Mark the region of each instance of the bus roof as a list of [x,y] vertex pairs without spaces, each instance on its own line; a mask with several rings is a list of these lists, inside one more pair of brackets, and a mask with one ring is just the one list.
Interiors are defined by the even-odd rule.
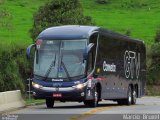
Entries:
[[137,39],[133,39],[126,35],[124,35],[114,32],[111,31],[103,28],[100,28],[99,31],[100,32],[106,35],[107,37],[115,39],[119,39],[124,41],[133,42],[140,44],[144,44],[144,41]]
[[79,39],[83,39],[88,38],[90,37],[90,33],[91,34],[95,31],[99,29],[99,27],[93,26],[87,26],[71,25],[67,25],[65,26],[51,27],[43,31],[39,34],[38,39],[46,40],[50,39],[57,40],[64,40]]
[[134,42],[142,44],[144,44],[144,42],[140,40],[135,39],[131,39],[131,38],[125,35],[120,34],[115,32],[113,32],[109,30],[95,26],[88,26],[72,25],[64,25],[66,26],[62,26],[52,27],[48,28],[40,33],[38,37],[38,39],[47,40],[64,40],[81,39],[85,39],[90,37],[90,35],[96,31],[102,32],[107,36],[115,39],[119,39],[124,40],[130,42]]

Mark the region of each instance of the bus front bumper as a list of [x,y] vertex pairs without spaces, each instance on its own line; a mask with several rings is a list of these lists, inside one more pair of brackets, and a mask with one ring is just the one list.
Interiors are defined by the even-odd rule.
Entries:
[[53,98],[54,100],[65,101],[80,101],[78,102],[84,101],[86,97],[85,96],[85,92],[86,94],[85,89],[86,91],[85,87],[81,89],[79,89],[72,87],[55,88],[52,87],[44,87],[40,88],[34,88],[33,93],[34,98],[36,99],[40,99]]

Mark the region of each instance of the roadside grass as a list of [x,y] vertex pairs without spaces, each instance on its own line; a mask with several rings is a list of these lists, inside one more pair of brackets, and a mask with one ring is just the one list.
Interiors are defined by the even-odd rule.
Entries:
[[27,106],[32,105],[40,105],[45,103],[45,100],[36,100],[32,98],[30,99],[29,98],[25,99],[25,101]]
[[24,100],[25,100],[25,102],[27,106],[34,105],[40,105],[45,103],[45,99],[34,99],[32,93],[29,98],[29,94],[26,93],[22,95]]
[[160,85],[147,85],[146,95],[149,96],[160,96]]

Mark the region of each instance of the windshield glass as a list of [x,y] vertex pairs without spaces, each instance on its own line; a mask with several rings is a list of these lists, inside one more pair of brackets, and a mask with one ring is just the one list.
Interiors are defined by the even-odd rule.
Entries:
[[39,45],[37,45],[37,50],[35,54],[34,67],[34,74],[40,76],[50,78],[64,78],[75,77],[79,76],[84,75],[85,71],[85,63],[83,63],[83,52],[86,47],[87,41],[86,43],[86,39],[82,39],[84,40],[44,40],[40,42],[43,42]]

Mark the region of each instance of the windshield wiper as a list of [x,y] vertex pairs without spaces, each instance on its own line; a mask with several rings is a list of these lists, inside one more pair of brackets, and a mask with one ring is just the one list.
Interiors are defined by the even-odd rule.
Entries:
[[68,80],[71,80],[71,78],[67,69],[63,61],[61,61],[61,65],[62,64],[67,76]]
[[60,64],[61,64],[60,67],[62,65],[64,69],[64,70],[66,73],[68,80],[72,80],[66,67],[62,59],[63,59],[63,55],[62,53]]
[[48,70],[47,71],[45,75],[45,81],[47,79],[50,73],[53,66],[55,67],[56,59],[56,55],[55,53],[55,58],[54,59],[51,63]]

